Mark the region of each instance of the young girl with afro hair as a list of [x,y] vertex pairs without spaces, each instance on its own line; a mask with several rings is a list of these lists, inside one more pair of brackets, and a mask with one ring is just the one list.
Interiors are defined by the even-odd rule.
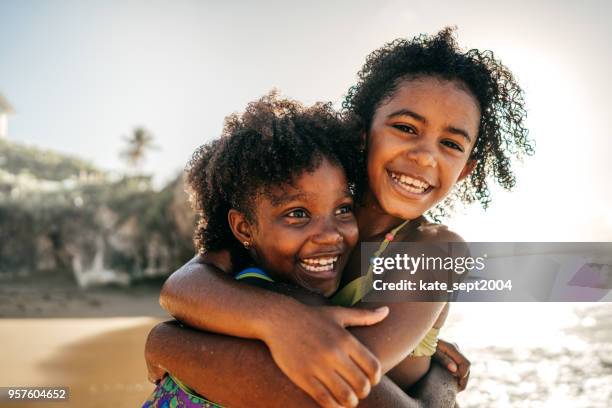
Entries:
[[[362,156],[354,142],[355,128],[333,111],[329,105],[319,104],[306,108],[296,102],[279,98],[275,92],[248,106],[244,114],[228,116],[222,137],[197,149],[188,165],[187,184],[193,206],[199,217],[194,240],[199,254],[227,249],[233,267],[242,271],[233,276],[238,280],[278,291],[285,283],[319,294],[330,297],[337,290],[342,272],[358,239],[357,225],[353,210],[362,168]],[[167,374],[144,407],[178,406],[216,406],[213,402],[197,395],[179,379]],[[357,363],[375,365],[375,358],[363,347]],[[369,323],[374,323],[383,318],[387,311],[383,307]]]

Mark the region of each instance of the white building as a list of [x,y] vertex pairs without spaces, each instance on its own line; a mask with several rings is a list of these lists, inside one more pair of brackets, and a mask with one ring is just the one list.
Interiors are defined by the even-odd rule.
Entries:
[[7,137],[8,127],[8,116],[14,113],[14,109],[12,107],[4,97],[0,93],[0,138],[4,138]]

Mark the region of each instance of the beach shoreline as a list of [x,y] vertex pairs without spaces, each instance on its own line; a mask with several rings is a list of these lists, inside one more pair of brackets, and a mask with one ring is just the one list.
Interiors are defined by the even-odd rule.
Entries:
[[161,287],[163,283],[162,279],[145,280],[125,287],[115,285],[86,288],[80,288],[69,273],[55,273],[53,274],[40,274],[4,279],[0,279],[0,318],[65,318],[72,317],[76,318],[97,317],[133,317],[140,316],[161,317],[168,316],[159,305],[158,300]]

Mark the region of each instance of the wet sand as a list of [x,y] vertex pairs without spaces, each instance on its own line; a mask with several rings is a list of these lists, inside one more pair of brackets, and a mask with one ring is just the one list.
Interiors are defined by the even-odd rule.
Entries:
[[[64,386],[70,388],[70,400],[66,403],[52,404],[58,407],[136,407],[142,404],[153,388],[147,380],[143,353],[147,332],[163,318],[102,318],[48,319],[0,319],[0,335],[2,339],[2,369],[0,373],[0,384],[7,386]],[[48,403],[20,403],[9,404],[17,407],[30,407],[49,406]]]
[[0,279],[0,318],[83,317],[92,317],[147,316],[162,317],[167,315],[158,304],[158,299],[163,280],[156,280],[144,281],[128,287],[109,286],[84,289],[79,288],[70,275],[56,275],[49,276],[35,276],[7,279]]
[[85,290],[79,289],[70,276],[59,276],[18,278],[0,282],[0,386],[65,386],[70,388],[70,397],[67,403],[34,403],[30,402],[6,403],[0,402],[0,406],[29,407],[77,407],[81,408],[114,407],[140,407],[154,387],[147,381],[144,357],[144,346],[148,332],[156,323],[170,319],[157,303],[161,281],[144,282],[128,288],[116,287],[93,288]]

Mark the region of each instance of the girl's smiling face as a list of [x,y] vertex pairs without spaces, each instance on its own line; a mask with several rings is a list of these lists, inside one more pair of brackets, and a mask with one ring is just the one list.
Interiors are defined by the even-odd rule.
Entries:
[[378,107],[374,115],[367,142],[368,149],[367,166],[369,185],[368,199],[376,203],[386,213],[401,219],[415,219],[446,197],[455,183],[468,175],[474,163],[468,160],[478,134],[480,118],[480,110],[476,99],[461,83],[430,77],[422,77],[403,82],[393,94]]
[[353,212],[353,200],[348,188],[346,177],[342,168],[324,158],[313,172],[305,172],[298,176],[293,184],[271,189],[257,197],[254,207],[255,225],[249,225],[250,244],[256,263],[277,279],[291,282],[329,297],[337,290],[340,281],[341,273],[345,266],[351,249],[356,245],[358,238],[357,224]]

